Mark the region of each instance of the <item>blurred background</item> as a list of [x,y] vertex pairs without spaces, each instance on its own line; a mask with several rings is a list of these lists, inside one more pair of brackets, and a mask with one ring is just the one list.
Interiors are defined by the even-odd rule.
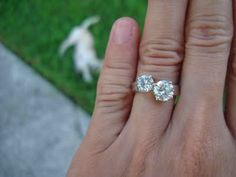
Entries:
[[124,16],[130,16],[134,18],[142,25],[144,20],[146,7],[146,0],[111,0],[52,0],[48,1],[44,0],[1,0],[0,5],[0,40],[4,44],[18,55],[27,63],[43,76],[55,85],[60,90],[74,101],[84,108],[87,112],[92,113],[94,104],[96,84],[96,80],[91,84],[85,84],[82,80],[74,71],[72,56],[72,52],[67,52],[66,59],[60,60],[57,52],[60,44],[66,37],[73,27],[80,24],[83,20],[90,16],[97,15],[101,16],[101,21],[91,29],[95,39],[95,45],[99,58],[103,58],[111,27],[114,21],[118,18]]
[[135,18],[138,22],[140,26],[143,26],[146,8],[146,0],[47,0],[1,0],[0,3],[0,177],[17,177],[38,176],[42,177],[65,176],[68,167],[71,159],[75,151],[78,147],[86,131],[90,116],[93,110],[96,93],[96,87],[98,74],[94,75],[95,80],[91,83],[85,83],[80,75],[75,72],[74,65],[72,57],[73,53],[73,47],[68,51],[62,60],[58,54],[58,49],[60,45],[72,29],[88,17],[96,15],[101,16],[101,21],[92,27],[91,31],[95,39],[95,47],[99,58],[103,58],[111,27],[114,21],[118,18],[124,16],[129,16]]

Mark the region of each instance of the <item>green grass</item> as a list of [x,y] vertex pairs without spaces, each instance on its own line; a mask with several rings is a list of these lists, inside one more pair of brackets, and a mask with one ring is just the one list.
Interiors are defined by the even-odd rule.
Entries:
[[93,109],[96,93],[96,85],[98,76],[95,75],[96,80],[90,84],[83,83],[81,76],[76,74],[73,67],[72,54],[72,49],[67,53],[63,60],[57,54],[59,45],[68,34],[73,27],[77,25],[88,16],[96,15],[100,15],[102,18],[101,22],[92,28],[92,33],[94,34],[96,41],[96,47],[99,57],[103,58],[112,23],[118,18],[124,16],[130,16],[136,19],[142,27],[144,21],[146,6],[146,0],[89,0],[5,0],[0,0],[0,41],[20,56],[23,60],[51,82],[66,95],[81,106],[87,111],[91,113]]

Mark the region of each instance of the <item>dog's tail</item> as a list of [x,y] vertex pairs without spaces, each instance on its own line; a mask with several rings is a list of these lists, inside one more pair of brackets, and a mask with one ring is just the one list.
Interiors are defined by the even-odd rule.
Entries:
[[100,16],[94,16],[90,17],[86,19],[82,22],[81,27],[87,29],[91,26],[99,22],[100,20]]

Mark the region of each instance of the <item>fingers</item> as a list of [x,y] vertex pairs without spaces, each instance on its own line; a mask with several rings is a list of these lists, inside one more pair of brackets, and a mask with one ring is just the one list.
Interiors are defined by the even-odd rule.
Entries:
[[[230,129],[234,137],[236,138],[236,36],[234,36],[233,43],[231,50],[231,58],[228,69],[229,70],[227,78],[227,84],[226,86],[227,90],[227,94],[226,113],[226,119],[228,126]],[[236,2],[235,0],[233,1],[234,13],[234,34],[236,31],[236,22],[235,24],[236,16],[236,12],[235,14],[236,6]]]
[[[138,66],[138,75],[145,74],[151,74],[156,81],[164,79],[170,80],[177,84],[183,57],[184,29],[185,16],[187,5],[187,0],[149,0],[144,32],[140,48],[140,60]],[[130,130],[133,131],[132,133],[141,139],[148,140],[151,138],[158,139],[165,129],[170,119],[173,107],[173,102],[171,101],[164,103],[158,103],[155,99],[152,93],[148,94],[137,93],[134,100],[131,118],[129,121]]]
[[227,66],[233,32],[232,13],[232,4],[231,0],[207,0],[203,1],[197,0],[191,0],[189,6],[188,18],[186,24],[186,44],[185,57],[182,70],[181,95],[179,102],[175,110],[173,121],[174,119],[175,128],[181,131],[184,127],[184,132],[191,127],[191,133],[199,134],[208,131],[216,130],[216,127],[226,129],[223,113],[223,96]]
[[139,36],[139,32],[138,27],[135,21],[129,18],[122,18],[114,23],[112,30],[109,42],[106,53],[104,64],[98,84],[97,91],[97,95],[96,104],[94,112],[93,119],[88,134],[92,138],[88,138],[94,143],[97,143],[101,145],[100,150],[105,149],[112,144],[122,129],[129,115],[133,99],[132,87],[132,83],[136,75],[136,69],[138,54]]
[[185,58],[183,66],[181,96],[185,101],[191,102],[195,99],[216,103],[222,107],[222,102],[225,79],[229,54],[233,32],[232,19],[232,4],[231,0],[205,0],[203,1],[195,0],[190,1],[188,17],[186,25],[186,49]]

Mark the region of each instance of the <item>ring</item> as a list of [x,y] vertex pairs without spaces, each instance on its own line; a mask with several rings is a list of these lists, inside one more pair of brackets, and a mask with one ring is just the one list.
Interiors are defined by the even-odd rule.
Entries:
[[136,80],[136,81],[134,84],[134,91],[143,93],[147,93],[152,91],[155,97],[156,101],[166,102],[172,100],[174,97],[175,96],[179,95],[179,88],[176,84],[175,86],[172,81],[164,80],[160,80],[157,82],[156,83],[151,75],[140,75]]

